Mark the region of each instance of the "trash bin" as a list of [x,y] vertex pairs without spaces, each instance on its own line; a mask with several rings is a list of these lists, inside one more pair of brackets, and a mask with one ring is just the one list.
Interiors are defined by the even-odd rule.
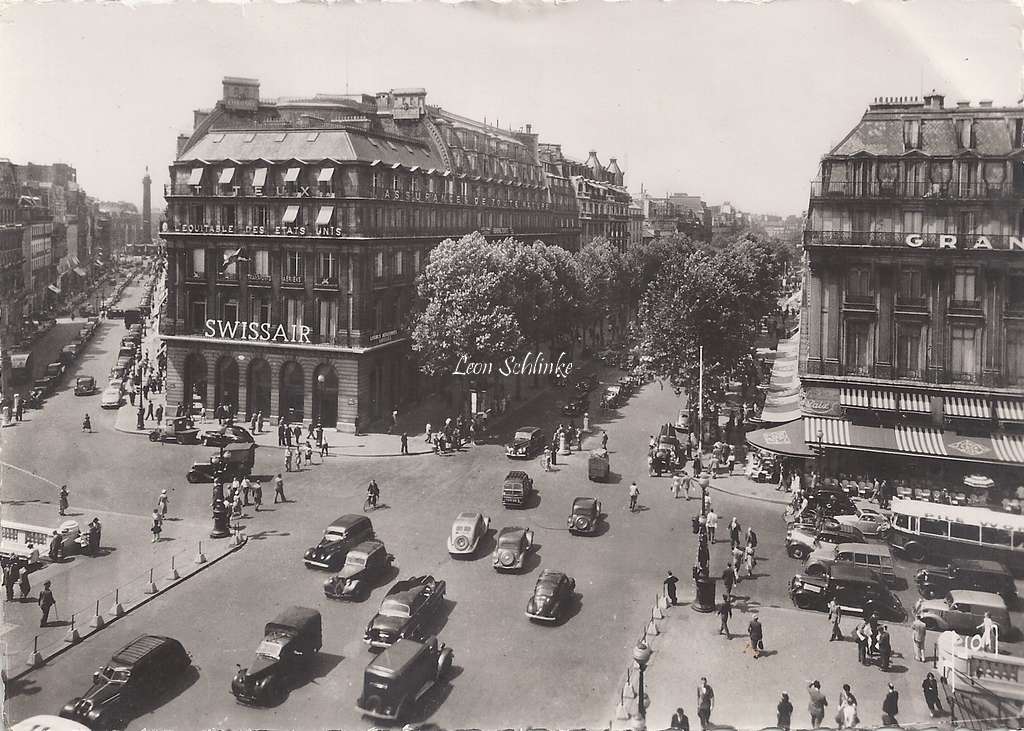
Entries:
[[691,605],[694,610],[699,612],[708,613],[715,611],[716,607],[716,578],[708,576],[706,577],[700,577],[695,580],[696,588],[696,598],[693,604]]

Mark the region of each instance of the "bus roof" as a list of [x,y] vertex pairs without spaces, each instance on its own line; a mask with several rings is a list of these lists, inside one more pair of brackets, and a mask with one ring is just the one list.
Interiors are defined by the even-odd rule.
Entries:
[[893,499],[891,506],[892,513],[922,518],[928,518],[1015,531],[1024,532],[1024,515],[1005,513],[979,507],[956,506],[906,499]]

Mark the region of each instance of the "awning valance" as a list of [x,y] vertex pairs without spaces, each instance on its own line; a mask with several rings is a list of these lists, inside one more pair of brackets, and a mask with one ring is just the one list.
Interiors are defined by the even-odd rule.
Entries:
[[219,178],[219,184],[224,185],[231,183],[234,175],[235,168],[232,167],[222,169]]
[[997,434],[992,436],[992,443],[998,457],[1003,461],[1024,464],[1024,435]]
[[841,388],[841,405],[859,408],[879,410],[896,410],[897,404],[896,393],[872,389],[850,388]]
[[948,456],[942,437],[942,430],[918,427],[895,426],[896,443],[900,451],[916,454],[939,456]]
[[816,445],[819,441],[818,434],[821,434],[820,444],[834,446],[851,446],[850,431],[850,424],[847,420],[816,417],[804,417],[805,432],[804,437],[808,444]]
[[204,170],[202,167],[192,168],[188,182],[188,185],[193,186],[200,185],[201,183]]
[[998,400],[994,402],[997,419],[1004,421],[1009,421],[1024,422],[1024,401]]
[[926,413],[930,413],[930,397],[924,394],[914,393],[901,393],[898,396],[898,409],[903,412]]
[[802,418],[776,427],[749,432],[746,437],[748,444],[760,449],[786,456],[805,458],[815,456],[804,439],[804,424]]
[[281,223],[285,225],[293,224],[297,218],[300,206],[294,205],[292,206],[288,206],[282,218]]
[[258,187],[263,187],[266,182],[268,168],[265,167],[255,168],[253,180],[253,186]]
[[334,173],[334,167],[327,166],[320,169],[317,180],[319,182],[329,182],[333,179]]
[[944,411],[946,415],[951,416],[983,419],[987,419],[991,417],[991,406],[989,401],[981,398],[971,397],[947,396],[944,401]]
[[334,211],[334,206],[321,206],[317,214],[316,223],[317,226],[324,226],[330,224]]

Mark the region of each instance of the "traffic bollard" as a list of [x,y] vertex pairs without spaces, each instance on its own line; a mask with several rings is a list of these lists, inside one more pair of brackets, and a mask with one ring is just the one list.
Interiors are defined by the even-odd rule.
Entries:
[[202,550],[202,543],[200,540],[198,543],[198,551],[194,561],[195,564],[202,564],[207,562],[207,559]]
[[123,606],[119,600],[119,589],[115,589],[115,600],[110,612],[115,619],[122,616],[126,613]]
[[75,615],[72,613],[70,627],[64,638],[64,642],[71,644],[77,643],[82,639],[75,625]]
[[99,600],[96,600],[95,614],[89,624],[90,628],[97,630],[103,629],[105,625],[105,622],[99,608]]
[[656,601],[654,607],[652,611],[652,618],[658,620],[663,619],[664,615],[662,612],[661,603],[661,599],[659,595],[656,595]]
[[28,659],[26,665],[32,668],[40,666],[43,661],[38,649],[38,635],[34,636],[33,650]]
[[171,559],[171,564],[170,571],[167,577],[167,581],[176,581],[180,579],[180,575],[175,566],[175,558],[173,555]]
[[660,632],[655,621],[651,620],[648,625],[646,631],[647,637],[658,636]]
[[153,580],[154,570],[151,568],[149,572],[149,580],[145,589],[144,588],[144,593],[148,595],[156,594],[158,590]]

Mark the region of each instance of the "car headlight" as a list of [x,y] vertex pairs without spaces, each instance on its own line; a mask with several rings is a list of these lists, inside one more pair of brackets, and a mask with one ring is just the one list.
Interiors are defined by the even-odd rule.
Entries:
[[531,613],[536,613],[536,602],[532,597],[528,602],[527,611]]

